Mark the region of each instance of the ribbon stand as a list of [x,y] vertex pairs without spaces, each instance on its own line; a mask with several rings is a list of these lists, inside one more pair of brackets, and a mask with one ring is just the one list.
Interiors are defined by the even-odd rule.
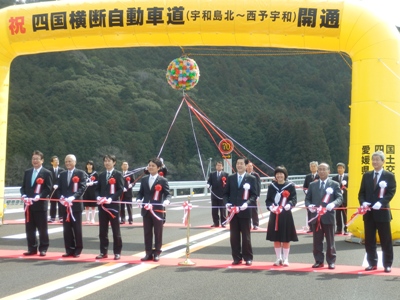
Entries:
[[[188,209],[187,222],[187,232],[186,236],[187,240],[186,245],[186,257],[185,261],[178,263],[178,265],[185,266],[191,266],[195,265],[195,263],[189,259],[190,253],[190,244],[189,246],[190,238],[190,217],[191,209]],[[191,195],[189,196],[188,197],[188,204],[190,204]],[[194,194],[194,192],[191,193]]]

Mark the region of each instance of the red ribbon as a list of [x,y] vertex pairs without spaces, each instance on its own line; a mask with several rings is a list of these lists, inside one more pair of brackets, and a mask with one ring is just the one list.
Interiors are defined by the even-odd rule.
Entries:
[[226,178],[224,175],[221,179],[223,184],[223,187],[225,187],[226,183]]
[[229,222],[233,219],[234,215],[238,213],[241,210],[239,209],[241,208],[234,206],[230,209],[228,209],[229,213],[228,217],[226,219],[224,223],[223,221],[223,225],[229,224]]
[[366,214],[367,212],[371,210],[369,206],[367,207],[362,206],[360,207],[359,207],[355,213],[351,216],[350,220],[346,223],[346,227],[347,227],[352,223],[353,223],[357,216]]
[[90,179],[92,182],[96,180],[96,177],[95,176],[91,176]]
[[73,176],[72,179],[73,184],[74,182],[73,191],[75,193],[76,193],[78,189],[78,184],[80,180],[78,176]]
[[186,227],[188,224],[188,216],[190,212],[190,211],[192,208],[192,204],[186,201],[184,201],[182,205],[183,205],[184,212],[183,223]]
[[321,206],[317,209],[317,215],[313,218],[308,221],[309,223],[314,220],[317,219],[317,224],[316,231],[319,231],[317,230],[321,227],[320,223],[320,220],[321,216],[325,214],[326,212],[326,208]]
[[101,204],[102,209],[106,212],[114,219],[115,217],[116,216],[112,214],[110,210],[107,209],[104,205],[104,203]]
[[286,190],[285,189],[282,193],[282,199],[281,204],[277,209],[275,212],[276,216],[275,225],[275,231],[278,231],[279,223],[278,225],[279,219],[279,215],[283,210],[283,208],[286,204],[287,199],[290,195],[290,192]]
[[25,204],[26,221],[28,224],[30,220],[30,216],[29,207],[30,205]]
[[157,174],[160,174],[158,175],[164,177],[164,173],[161,171]]
[[116,181],[115,178],[110,178],[108,182],[110,185],[110,194],[114,194],[115,192],[115,185]]
[[161,189],[162,191],[162,186],[159,184],[158,183],[155,187],[155,191],[153,199],[154,201],[158,201],[159,200],[159,196]]
[[128,182],[132,181],[131,180],[131,179],[128,175],[126,178],[127,183]]
[[37,178],[36,181],[37,184],[35,190],[35,194],[40,194],[41,190],[41,187],[44,182],[44,179],[42,178]]

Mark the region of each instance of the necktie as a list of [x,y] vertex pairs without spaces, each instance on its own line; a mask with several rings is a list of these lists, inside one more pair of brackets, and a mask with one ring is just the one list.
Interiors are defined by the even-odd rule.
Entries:
[[321,183],[321,190],[323,191],[325,186],[325,182],[323,180]]
[[239,188],[242,180],[242,176],[239,176],[238,185]]
[[108,171],[107,170],[107,175],[106,180],[108,181],[111,175],[112,174]]
[[150,176],[149,183],[149,187],[151,188],[154,182],[154,177],[152,176]]
[[217,177],[219,180],[220,176],[220,172],[217,172]]
[[54,170],[55,176],[55,178],[57,178],[58,172],[57,173],[58,169],[56,167]]
[[339,184],[342,185],[342,175],[340,175],[339,178]]
[[312,181],[314,181],[315,177],[313,173],[312,176]]
[[72,171],[68,171],[68,183],[70,183],[72,175]]
[[37,176],[37,170],[35,169],[34,168],[31,180],[31,186],[33,186],[35,182],[35,180]]
[[374,190],[377,184],[377,180],[379,173],[377,172],[375,172],[374,181]]

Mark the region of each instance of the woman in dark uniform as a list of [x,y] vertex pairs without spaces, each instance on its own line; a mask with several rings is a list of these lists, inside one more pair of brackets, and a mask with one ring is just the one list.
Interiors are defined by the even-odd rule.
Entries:
[[95,170],[95,168],[94,164],[92,160],[88,160],[86,164],[87,182],[87,188],[83,196],[83,200],[92,200],[90,201],[84,202],[86,218],[86,223],[89,224],[89,223],[94,224],[95,222],[95,217],[97,204],[95,198],[96,200],[95,193],[96,187],[98,180],[98,174]]

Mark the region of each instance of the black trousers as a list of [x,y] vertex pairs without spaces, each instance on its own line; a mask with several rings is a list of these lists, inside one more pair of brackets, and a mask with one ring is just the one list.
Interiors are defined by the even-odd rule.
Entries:
[[56,201],[52,199],[50,202],[50,219],[55,220],[57,215],[57,206],[58,208],[58,215],[60,219],[62,219],[65,211],[66,211],[65,206],[63,205],[58,201]]
[[384,222],[364,221],[365,241],[365,248],[367,255],[367,260],[370,266],[377,266],[378,258],[377,252],[376,235],[376,230],[378,233],[382,250],[382,262],[384,267],[391,267],[393,262],[393,247],[392,242],[391,227],[390,222]]
[[[143,218],[144,239],[146,255],[157,254],[159,255],[162,251],[161,252],[162,242],[163,226],[164,220],[159,220],[152,215],[149,211]],[[154,250],[152,246],[153,242],[153,232],[154,234]]]
[[119,212],[111,211],[115,218],[114,218],[100,206],[99,207],[99,227],[100,249],[100,253],[104,254],[108,254],[108,248],[109,244],[108,233],[109,224],[111,224],[111,227],[113,235],[113,250],[114,254],[121,254],[122,246],[122,241],[120,229],[119,216]]
[[212,217],[214,225],[218,226],[226,221],[226,209],[222,199],[211,199],[212,211]]
[[[336,225],[337,231],[342,231],[342,229],[347,229],[346,225],[347,221],[347,209],[338,209],[335,211],[336,217]],[[340,206],[340,208],[345,208],[344,206]]]
[[132,213],[132,201],[130,200],[122,200],[122,202],[126,201],[127,202],[126,204],[122,203],[121,202],[120,211],[121,221],[126,221],[125,209],[125,205],[128,213],[128,220],[129,222],[133,222]]
[[[27,222],[27,213],[24,214],[26,219],[25,224],[26,235],[28,247],[28,252],[38,252],[47,251],[49,246],[48,226],[47,219],[47,211],[32,211],[29,207],[29,222]],[[39,234],[39,245],[36,235],[37,230]]]
[[251,218],[239,218],[236,214],[230,222],[230,240],[232,255],[234,261],[238,261],[243,259],[246,261],[253,260],[253,255],[251,241],[251,236],[250,232],[251,228]]
[[82,211],[74,211],[72,213],[76,221],[74,221],[71,214],[69,217],[69,223],[67,220],[67,214],[65,211],[63,218],[63,230],[64,242],[66,253],[71,254],[77,254],[77,255],[81,254],[83,247],[82,223]]
[[323,263],[324,259],[323,242],[325,237],[326,242],[327,246],[326,255],[326,260],[328,264],[335,263],[336,259],[336,251],[334,238],[335,232],[335,224],[326,224],[320,223],[320,227],[313,223],[312,229],[313,233],[313,253],[315,261],[318,262]]

